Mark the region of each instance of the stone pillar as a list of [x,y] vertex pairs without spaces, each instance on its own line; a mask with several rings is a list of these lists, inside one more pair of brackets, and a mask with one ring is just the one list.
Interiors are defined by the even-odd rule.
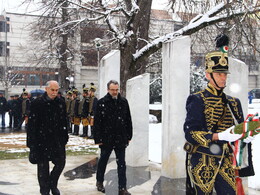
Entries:
[[133,130],[133,137],[126,151],[126,161],[127,165],[134,167],[141,166],[148,166],[149,160],[148,152],[149,144],[149,75],[147,72],[146,74],[140,75],[128,80],[126,88],[126,97],[129,103],[132,118]]
[[181,37],[163,44],[162,51],[162,107],[162,176],[170,178],[181,178],[185,177],[185,154],[183,147],[185,140],[183,128],[184,121],[186,116],[186,109],[185,111],[186,100],[190,92],[190,37],[186,36],[185,37]]
[[227,85],[227,86],[224,91],[228,95],[236,97],[240,99],[242,105],[244,116],[245,117],[247,116],[248,110],[248,66],[243,62],[239,60],[229,57],[229,70],[230,74],[228,74]]
[[107,94],[107,83],[111,80],[115,80],[119,82],[120,84],[120,51],[118,50],[112,50],[111,52],[106,55],[101,59],[100,66],[99,79],[100,77],[99,85],[99,89],[98,98],[102,98],[103,96]]
[[[229,72],[226,87],[224,90],[226,94],[240,99],[242,105],[244,117],[246,117],[248,112],[248,66],[243,62],[237,59],[236,59],[229,57]],[[243,186],[246,194],[247,194],[247,190],[248,182],[246,177],[243,178]]]

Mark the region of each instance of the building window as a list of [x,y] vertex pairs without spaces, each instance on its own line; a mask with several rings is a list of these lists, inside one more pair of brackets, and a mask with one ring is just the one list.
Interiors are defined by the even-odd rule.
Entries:
[[[0,41],[0,56],[9,56],[9,52],[10,53],[8,46],[11,44],[8,42]],[[7,46],[5,46],[5,43],[7,43]],[[6,47],[6,50],[5,49]],[[6,52],[6,55],[5,53]]]
[[6,21],[4,20],[5,21],[0,21],[0,32],[10,32],[10,23],[9,25],[10,18],[8,17],[6,17]]

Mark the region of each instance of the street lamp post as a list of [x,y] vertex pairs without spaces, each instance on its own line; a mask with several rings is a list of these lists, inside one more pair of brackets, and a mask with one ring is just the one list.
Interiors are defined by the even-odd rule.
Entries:
[[3,69],[3,81],[5,92],[5,97],[8,98],[8,76],[7,71],[8,61],[7,56],[8,58],[7,53],[7,19],[5,15],[4,20],[4,26],[5,38],[4,51],[5,61]]
[[95,46],[97,50],[97,58],[98,72],[98,86],[100,89],[100,49],[103,45],[102,44],[102,39],[98,38],[95,38],[94,40]]

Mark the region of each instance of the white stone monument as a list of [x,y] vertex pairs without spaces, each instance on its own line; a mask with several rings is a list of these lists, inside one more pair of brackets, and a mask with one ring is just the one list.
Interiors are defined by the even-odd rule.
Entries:
[[185,104],[186,106],[186,100],[189,94],[190,90],[190,37],[186,36],[185,37],[181,37],[163,44],[162,51],[162,105],[162,167],[162,176],[170,178],[185,178],[185,154],[183,147],[185,140],[183,129],[183,126],[186,115]]
[[248,66],[243,62],[237,59],[235,59],[230,57],[228,58],[229,64],[229,70],[230,74],[228,74],[227,85],[224,91],[226,94],[231,96],[239,98],[241,102],[243,110],[244,116],[245,117],[247,116],[248,108],[247,110],[248,104]]
[[102,98],[103,96],[107,94],[107,83],[111,80],[115,80],[119,82],[120,84],[120,51],[118,50],[112,50],[111,52],[104,56],[101,60],[99,70],[99,97],[97,98]]
[[148,166],[149,164],[148,147],[149,149],[149,75],[147,72],[146,74],[140,75],[128,80],[126,88],[126,97],[129,103],[132,118],[133,130],[133,137],[126,151],[126,161],[127,165],[134,167],[143,166]]

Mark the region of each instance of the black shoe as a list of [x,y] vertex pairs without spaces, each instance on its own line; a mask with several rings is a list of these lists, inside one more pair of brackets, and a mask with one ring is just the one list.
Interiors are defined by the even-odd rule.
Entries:
[[97,182],[96,184],[97,190],[103,193],[105,193],[105,189],[102,182]]
[[14,128],[14,131],[21,131],[21,128],[17,127],[19,128]]
[[60,195],[60,192],[58,188],[54,188],[56,189],[51,189],[52,194],[55,195]]
[[87,137],[87,135],[86,134],[82,134],[82,135],[79,136],[81,137]]
[[131,195],[131,193],[129,193],[126,189],[123,189],[119,190],[119,191],[118,195]]

